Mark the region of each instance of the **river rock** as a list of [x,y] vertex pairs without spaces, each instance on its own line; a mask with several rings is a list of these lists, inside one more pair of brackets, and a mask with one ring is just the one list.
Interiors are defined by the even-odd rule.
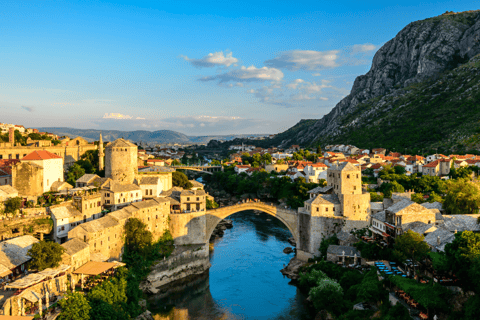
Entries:
[[330,313],[325,310],[321,310],[323,311],[318,312],[316,316],[315,315],[315,320],[334,320],[334,318]]
[[280,270],[281,273],[289,278],[293,280],[297,280],[299,277],[299,269],[307,263],[300,260],[299,260],[294,257],[284,269]]
[[290,239],[289,237],[287,241],[293,246],[296,247],[296,242],[294,238],[292,236]]
[[282,251],[286,254],[289,254],[293,252],[293,249],[291,247],[287,247]]

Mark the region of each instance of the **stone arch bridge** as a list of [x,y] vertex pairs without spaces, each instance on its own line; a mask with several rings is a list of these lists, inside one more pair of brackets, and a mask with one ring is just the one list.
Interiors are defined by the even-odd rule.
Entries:
[[[297,244],[297,258],[306,260],[316,254],[303,244],[306,242],[301,240],[306,236],[301,237],[302,232],[305,228],[301,226],[303,219],[299,219],[299,213],[295,210],[286,209],[269,203],[259,202],[246,202],[238,204],[205,211],[186,213],[170,214],[172,234],[176,244],[181,245],[208,243],[213,232],[218,223],[232,214],[243,211],[254,210],[264,212],[278,219],[289,229]],[[311,234],[307,232],[308,238]]]
[[221,166],[195,166],[189,165],[191,166],[182,165],[179,165],[175,166],[171,166],[171,168],[185,170],[195,171],[204,173],[212,175],[215,172],[219,171],[223,171],[223,167]]

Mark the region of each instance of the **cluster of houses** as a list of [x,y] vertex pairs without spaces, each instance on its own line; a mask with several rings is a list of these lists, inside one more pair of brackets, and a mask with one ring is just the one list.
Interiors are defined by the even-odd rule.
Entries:
[[[237,153],[230,154],[230,163],[237,165],[234,172],[241,173],[246,173],[250,176],[253,172],[264,170],[268,172],[274,171],[279,172],[283,172],[293,180],[302,177],[308,182],[318,183],[321,179],[326,179],[326,170],[334,164],[347,162],[353,165],[361,168],[362,172],[368,171],[374,177],[378,177],[378,173],[387,165],[404,167],[406,176],[418,173],[425,175],[447,178],[452,167],[457,169],[462,167],[473,166],[480,166],[480,156],[470,154],[462,155],[451,155],[435,154],[425,157],[417,155],[403,155],[397,152],[390,152],[386,155],[386,149],[380,148],[376,148],[371,151],[366,149],[359,149],[350,145],[343,145],[327,146],[320,157],[316,157],[314,161],[296,160],[292,160],[293,153],[300,150],[299,146],[294,145],[284,152],[280,152],[277,148],[273,148],[265,149],[256,147],[242,153]],[[262,155],[266,153],[270,154],[272,158],[272,164],[266,164],[261,168],[253,168],[251,164],[242,164],[242,158],[243,153],[247,153],[251,156],[256,153]]]
[[[136,145],[122,139],[107,144],[105,152],[105,178],[94,174],[86,174],[77,180],[74,188],[61,190],[58,194],[72,194],[71,200],[47,208],[53,221],[52,239],[66,248],[62,258],[62,268],[68,268],[70,272],[74,272],[91,262],[103,263],[120,260],[123,252],[124,236],[124,226],[130,218],[137,218],[143,222],[156,240],[163,235],[164,231],[170,229],[170,215],[204,214],[206,210],[206,199],[211,196],[206,194],[201,183],[192,180],[193,188],[187,190],[172,186],[172,169],[165,167],[161,170],[139,171],[136,165],[138,152]],[[27,254],[28,250],[40,240],[30,235],[25,235],[0,242],[0,292],[7,282],[10,287],[28,278],[26,264],[32,259]],[[8,185],[0,187],[0,200],[4,201],[11,195],[17,196],[18,192],[13,186]],[[61,163],[62,158],[39,152],[46,159],[27,161],[57,161]],[[3,303],[5,299],[0,294],[0,300],[11,315],[18,311],[7,302]],[[49,168],[54,165],[42,162],[39,166]]]

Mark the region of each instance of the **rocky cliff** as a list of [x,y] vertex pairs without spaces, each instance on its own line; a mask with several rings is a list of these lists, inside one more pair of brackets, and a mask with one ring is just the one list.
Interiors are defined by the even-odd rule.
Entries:
[[[345,126],[364,125],[360,121],[361,117],[349,118],[349,124],[345,121],[347,117],[357,111],[357,107],[388,95],[399,96],[404,93],[406,88],[412,88],[417,84],[434,80],[444,73],[454,69],[467,62],[480,53],[480,11],[470,11],[461,13],[447,13],[437,17],[411,23],[398,33],[396,37],[389,41],[377,51],[374,57],[370,71],[366,74],[356,78],[350,94],[342,100],[326,115],[312,124],[312,120],[304,120],[285,132],[278,134],[275,140],[284,145],[295,143],[310,145],[314,143],[329,143],[335,141],[337,137],[348,138],[345,134]],[[351,143],[346,140],[342,143]]]

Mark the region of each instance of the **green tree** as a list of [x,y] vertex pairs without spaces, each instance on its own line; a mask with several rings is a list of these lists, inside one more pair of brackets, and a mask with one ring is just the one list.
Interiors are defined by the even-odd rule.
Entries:
[[90,312],[90,318],[93,320],[119,320],[128,319],[128,316],[124,313],[122,309],[118,308],[118,305],[112,305],[102,300],[94,299],[89,302],[91,307]]
[[422,193],[415,193],[411,195],[411,200],[419,204],[424,203],[425,201],[424,197]]
[[128,245],[129,250],[141,250],[145,248],[150,245],[151,245],[153,237],[151,232],[147,230],[146,225],[140,220],[136,218],[132,218],[127,221],[124,228],[125,230],[125,243],[127,247]]
[[303,160],[303,156],[299,153],[298,152],[294,152],[293,155],[293,160]]
[[322,149],[320,145],[318,145],[317,148],[317,154],[320,155],[322,154]]
[[180,162],[176,159],[172,161],[171,165],[174,166],[180,166],[181,164],[181,162]]
[[77,180],[85,174],[85,169],[84,169],[79,165],[76,163],[70,167],[68,172],[67,175],[67,183],[68,183],[73,186],[75,186],[75,184],[76,180]]
[[212,160],[210,164],[215,166],[216,165],[221,165],[221,162],[217,160],[213,159],[215,160]]
[[189,189],[193,186],[190,181],[189,183],[188,177],[185,174],[181,172],[176,171],[172,173],[172,182],[173,186],[181,187],[185,189]]
[[406,171],[405,167],[401,166],[395,166],[394,168],[395,174],[402,175],[406,173]]
[[127,283],[126,279],[120,278],[115,278],[110,281],[105,281],[100,285],[96,286],[89,292],[88,297],[89,300],[101,300],[109,304],[118,306],[122,304],[127,302],[126,290],[127,288]]
[[478,213],[480,206],[480,190],[478,184],[467,180],[468,179],[460,179],[456,180],[449,180],[447,183],[447,194],[444,203],[444,208],[448,214],[471,214]]
[[5,212],[5,213],[9,213],[14,214],[21,208],[22,202],[22,198],[20,197],[12,197],[14,198],[10,198],[4,202]]
[[264,164],[268,164],[272,163],[272,157],[269,153],[265,153],[264,155],[263,153],[262,160]]
[[211,200],[207,198],[206,201],[206,209],[211,210],[209,209],[214,209],[219,207],[218,203],[217,203],[213,200]]
[[58,267],[62,260],[62,256],[65,250],[60,244],[53,242],[39,241],[41,242],[34,243],[27,253],[32,259],[29,266],[30,269],[35,269],[41,271],[47,268],[53,268]]
[[62,320],[90,320],[90,310],[91,308],[85,296],[79,293],[70,293],[65,296],[66,297],[58,302],[62,310],[61,313],[57,319]]
[[415,272],[415,266],[416,262],[421,260],[426,257],[430,250],[429,246],[424,240],[424,236],[410,230],[401,235],[396,237],[394,246],[396,254],[403,260],[407,258],[411,259],[414,266],[414,274]]

